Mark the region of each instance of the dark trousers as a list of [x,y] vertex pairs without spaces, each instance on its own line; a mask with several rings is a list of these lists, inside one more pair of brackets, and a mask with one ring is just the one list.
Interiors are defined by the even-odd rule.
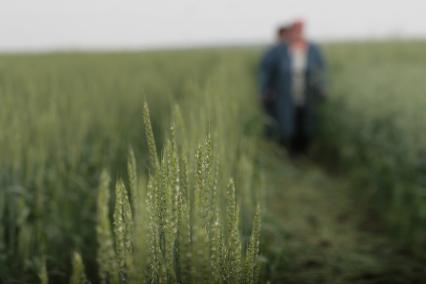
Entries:
[[308,137],[306,128],[307,112],[306,107],[302,106],[297,106],[295,109],[294,126],[295,126],[294,130],[294,134],[290,142],[290,149],[291,153],[296,155],[305,153],[308,149],[310,142],[310,138]]
[[[289,152],[293,155],[297,155],[306,153],[310,144],[310,138],[307,134],[306,123],[307,125],[307,110],[305,106],[296,106],[294,112],[294,132],[292,136],[286,139],[285,137],[280,137],[280,144],[286,147]],[[276,102],[272,100],[270,101],[263,101],[263,107],[265,112],[272,120],[277,123],[278,117]],[[271,124],[265,126],[265,135],[270,138],[278,135],[276,128],[276,125],[269,125]]]
[[263,102],[263,106],[265,113],[273,119],[276,120],[277,118],[277,112],[276,101],[274,100],[268,100]]

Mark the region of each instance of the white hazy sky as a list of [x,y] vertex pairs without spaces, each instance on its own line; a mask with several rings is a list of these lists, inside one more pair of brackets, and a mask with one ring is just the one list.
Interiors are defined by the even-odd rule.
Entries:
[[426,0],[243,0],[71,0],[0,0],[0,50],[33,50],[79,48],[141,48],[219,44],[260,43],[272,40],[275,27],[281,23],[294,18],[304,18],[307,22],[307,32],[310,37],[318,40],[339,39],[354,39],[392,37],[426,37]]

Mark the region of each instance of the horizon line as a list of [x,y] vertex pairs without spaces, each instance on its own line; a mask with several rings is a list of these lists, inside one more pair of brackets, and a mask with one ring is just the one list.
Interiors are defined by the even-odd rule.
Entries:
[[[47,47],[0,47],[0,54],[23,54],[27,53],[31,54],[56,53],[61,53],[86,52],[90,53],[95,52],[133,52],[179,50],[208,49],[224,48],[263,47],[273,44],[273,41],[268,42],[260,40],[240,40],[242,41],[228,42],[201,42],[203,41],[186,43],[167,43],[140,45],[85,45],[68,45]],[[376,42],[399,41],[399,42],[410,41],[426,41],[426,36],[419,36],[415,35],[411,36],[405,36],[396,35],[392,36],[348,37],[313,39],[311,40],[320,44],[349,43]]]

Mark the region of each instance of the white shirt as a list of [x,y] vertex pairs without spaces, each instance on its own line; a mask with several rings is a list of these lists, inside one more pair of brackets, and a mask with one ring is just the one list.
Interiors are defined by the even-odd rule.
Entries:
[[292,81],[292,94],[294,101],[297,106],[302,106],[305,102],[305,73],[307,66],[307,49],[300,48],[294,49],[296,48],[290,48],[291,63]]

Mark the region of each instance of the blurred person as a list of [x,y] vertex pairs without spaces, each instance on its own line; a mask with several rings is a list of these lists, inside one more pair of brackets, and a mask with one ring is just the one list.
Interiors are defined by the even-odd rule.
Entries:
[[279,44],[266,53],[260,64],[260,75],[259,81],[262,97],[266,99],[271,91],[273,95],[273,109],[275,112],[273,117],[276,123],[276,130],[282,144],[287,147],[292,155],[299,155],[307,151],[314,135],[317,123],[317,105],[326,95],[324,75],[325,71],[325,62],[320,50],[317,45],[306,40],[304,34],[304,25],[303,21],[296,21],[291,27],[287,35],[286,41]]
[[277,39],[275,44],[267,50],[263,57],[261,63],[260,82],[260,100],[263,108],[265,112],[271,120],[272,125],[267,125],[266,130],[266,136],[274,136],[274,131],[275,125],[278,118],[276,105],[277,91],[271,83],[271,76],[272,70],[269,70],[273,67],[276,56],[275,54],[285,47],[287,45],[290,38],[291,25],[281,25],[277,30],[276,39]]

